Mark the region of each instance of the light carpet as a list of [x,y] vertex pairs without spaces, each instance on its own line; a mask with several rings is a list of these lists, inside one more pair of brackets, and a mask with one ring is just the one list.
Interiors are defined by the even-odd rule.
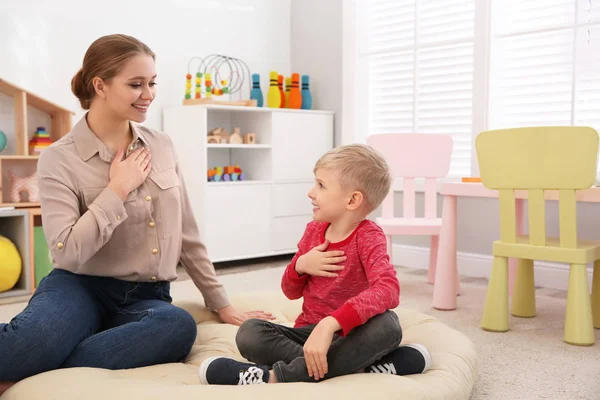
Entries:
[[[543,399],[562,400],[600,400],[600,330],[595,330],[596,344],[590,347],[571,346],[562,341],[566,300],[564,292],[542,289],[538,290],[536,298],[538,315],[534,318],[510,318],[510,330],[505,333],[494,333],[483,331],[479,327],[487,285],[485,280],[462,278],[462,294],[458,299],[458,309],[454,311],[438,311],[431,307],[433,286],[426,283],[425,271],[397,268],[401,286],[401,307],[417,309],[433,316],[468,336],[476,345],[479,357],[479,375],[472,394],[471,400]],[[285,260],[232,268],[225,268],[218,271],[220,278],[229,294],[268,290],[279,291]],[[175,300],[200,296],[192,282],[182,273],[182,280],[172,283],[172,294]],[[24,302],[0,307],[0,321],[6,322],[25,307]]]

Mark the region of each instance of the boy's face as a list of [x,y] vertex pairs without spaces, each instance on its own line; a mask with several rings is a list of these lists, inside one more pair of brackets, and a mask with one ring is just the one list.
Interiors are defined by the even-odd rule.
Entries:
[[328,222],[333,222],[340,218],[347,210],[348,203],[350,199],[351,194],[343,190],[339,182],[339,174],[335,171],[328,169],[318,169],[315,174],[315,184],[308,193],[308,196],[311,200],[313,207],[313,219],[317,221]]

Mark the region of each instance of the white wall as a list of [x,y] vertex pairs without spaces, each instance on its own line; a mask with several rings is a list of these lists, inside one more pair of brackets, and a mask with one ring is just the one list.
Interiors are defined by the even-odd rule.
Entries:
[[[134,36],[147,44],[157,55],[158,95],[148,115],[147,126],[161,130],[161,110],[164,105],[180,103],[184,95],[187,66],[190,58],[218,53],[242,59],[247,63],[252,72],[260,73],[263,92],[268,88],[268,71],[275,70],[290,74],[290,0],[182,0],[160,1],[106,0],[101,3],[72,0],[1,0],[0,8],[0,77],[52,101],[77,112],[74,122],[84,114],[70,89],[70,80],[80,67],[86,50],[94,40],[105,34],[122,33]],[[10,99],[0,95],[0,119],[12,106]],[[12,120],[9,129],[0,125],[0,130],[14,131]],[[0,124],[7,124],[3,118]]]
[[293,0],[291,4],[291,65],[293,72],[310,75],[310,85],[314,109],[330,110],[335,112],[335,145],[341,144],[342,99],[342,53],[343,41],[342,36],[343,0]]

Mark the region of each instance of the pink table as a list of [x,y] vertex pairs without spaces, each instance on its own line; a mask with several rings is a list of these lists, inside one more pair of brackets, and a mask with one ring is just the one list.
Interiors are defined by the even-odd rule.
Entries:
[[[498,198],[498,191],[486,189],[481,183],[470,183],[456,182],[442,184],[440,194],[444,196],[442,218],[442,225],[439,240],[439,246],[433,297],[433,307],[440,310],[456,310],[456,296],[458,292],[457,282],[457,248],[456,244],[457,230],[457,197]],[[515,192],[517,220],[517,234],[523,234],[523,221],[524,201],[527,197],[527,191],[519,190]],[[586,202],[600,202],[600,187],[593,187],[586,190],[579,191],[576,196],[577,201]],[[509,263],[509,274],[510,290],[512,290],[512,285],[516,264],[516,260],[511,259]],[[545,200],[558,200],[558,191],[545,191]]]

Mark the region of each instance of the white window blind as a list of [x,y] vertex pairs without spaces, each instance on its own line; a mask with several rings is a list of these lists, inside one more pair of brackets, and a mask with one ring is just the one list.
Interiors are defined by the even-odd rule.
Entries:
[[498,128],[543,125],[590,125],[600,132],[600,0],[505,0],[501,2],[493,1],[492,18],[492,52],[490,88],[490,128]]
[[367,47],[366,54],[368,67],[368,130],[370,134],[381,133],[446,133],[453,136],[454,146],[450,176],[468,176],[471,172],[471,155],[473,107],[473,78],[474,14],[475,0],[371,0],[363,2],[359,12],[364,12],[367,19]]

